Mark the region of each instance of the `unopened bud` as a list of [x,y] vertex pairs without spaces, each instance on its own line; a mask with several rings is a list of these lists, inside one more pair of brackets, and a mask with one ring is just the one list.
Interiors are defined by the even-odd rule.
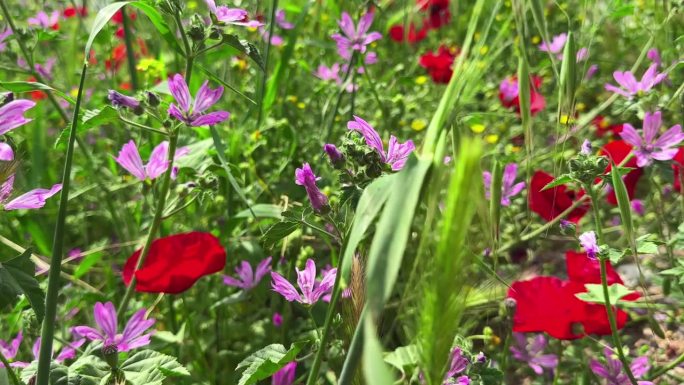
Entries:
[[118,348],[116,344],[105,344],[101,350],[104,359],[109,365],[113,369],[118,367]]

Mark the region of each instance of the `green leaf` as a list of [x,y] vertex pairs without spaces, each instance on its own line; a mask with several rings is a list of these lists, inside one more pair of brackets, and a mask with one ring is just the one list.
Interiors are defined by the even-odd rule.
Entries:
[[93,355],[83,355],[69,366],[69,382],[72,383],[72,381],[82,385],[98,385],[101,379],[105,377],[110,371],[109,365],[104,361],[98,357]]
[[[252,206],[252,210],[257,218],[268,218],[281,219],[283,218],[281,213],[282,209],[280,206],[272,204],[256,204]],[[235,215],[234,218],[251,218],[252,214],[249,209],[240,212]]]
[[[83,133],[92,128],[117,121],[119,117],[117,110],[110,106],[106,106],[100,109],[86,110],[81,117],[81,123],[78,125],[77,132],[79,134]],[[67,144],[71,127],[65,127],[60,133],[54,144],[55,149],[65,146]]]
[[224,34],[222,42],[236,49],[251,58],[258,66],[262,71],[265,71],[265,67],[263,59],[260,53],[256,47],[251,43],[245,40],[241,40],[237,35],[228,34]]
[[171,29],[162,16],[155,8],[146,3],[139,1],[130,2],[130,6],[137,8],[145,14],[165,41],[178,53],[183,54],[183,51],[175,37],[175,32]]
[[541,191],[542,191],[556,187],[573,181],[574,179],[569,175],[567,173],[556,178],[545,186],[544,187]]
[[39,90],[44,91],[51,92],[59,96],[71,104],[76,104],[73,98],[61,91],[44,84],[36,82],[13,81],[11,82],[0,82],[0,87],[1,87],[9,91],[18,93],[34,91]]
[[0,265],[0,305],[6,305],[5,300],[12,304],[18,295],[24,294],[35,313],[39,322],[42,322],[45,312],[45,295],[38,282],[35,278],[35,264],[30,260],[31,254],[31,250],[27,249],[19,256],[1,264]]
[[417,345],[409,345],[407,346],[403,346],[396,349],[392,352],[385,354],[384,361],[389,364],[396,368],[404,374],[406,368],[414,367],[419,364],[421,359],[419,349]]
[[631,245],[634,240],[634,230],[631,212],[631,206],[627,190],[623,179],[614,162],[611,167],[611,179],[616,198],[620,212],[621,220],[621,225]]
[[483,385],[499,385],[503,384],[503,372],[496,368],[484,368],[480,373],[480,377]]
[[384,362],[382,346],[376,334],[376,326],[370,317],[365,317],[364,324],[364,337],[363,356],[362,360],[364,377],[367,384],[380,385],[394,385],[395,379],[391,371]]
[[124,6],[130,3],[129,1],[125,1],[121,2],[117,2],[106,6],[101,9],[97,14],[93,23],[87,42],[85,46],[84,54],[85,59],[84,60],[86,64],[89,57],[93,42],[99,33],[113,16],[117,12]]
[[74,277],[78,279],[84,275],[96,264],[101,261],[104,254],[101,252],[97,252],[88,255],[82,259],[74,273]]
[[220,77],[215,75],[215,74],[199,64],[194,64],[195,68],[197,68],[214,81],[229,89],[245,99],[251,103],[255,105],[257,104],[255,101],[237,89],[226,82]]
[[341,270],[343,282],[348,282],[351,273],[352,256],[363,239],[368,229],[380,212],[383,206],[387,200],[392,190],[391,188],[393,184],[396,174],[390,174],[377,179],[367,186],[360,198],[355,211],[353,223],[348,235],[347,242],[341,262]]
[[[586,302],[603,304],[605,300],[601,284],[585,284],[585,286],[588,291],[585,293],[580,293],[576,294],[576,297]],[[632,293],[633,291],[620,284],[616,283],[609,286],[608,288],[610,303],[615,305],[623,297]]]
[[170,356],[150,350],[143,350],[128,358],[120,367],[124,372],[127,380],[134,385],[147,385],[151,383],[160,383],[167,377],[189,376],[189,372],[177,361],[175,357]]
[[282,239],[286,237],[296,230],[299,226],[299,224],[295,222],[286,221],[282,221],[277,223],[272,226],[266,231],[262,237],[262,240],[267,248],[269,248],[273,246]]
[[[51,385],[67,385],[69,377],[68,374],[68,369],[66,366],[59,364],[55,362],[51,362],[50,366],[48,384]],[[21,374],[21,380],[25,383],[29,383],[30,379],[36,375],[38,365],[38,361],[36,360],[32,362],[27,367],[22,369]]]
[[279,370],[286,364],[294,360],[301,349],[303,343],[295,343],[291,345],[290,349],[286,349],[283,345],[277,344],[272,344],[267,346],[252,354],[239,363],[236,370],[245,369],[239,381],[238,385],[245,385],[254,384],[259,381],[270,377]]

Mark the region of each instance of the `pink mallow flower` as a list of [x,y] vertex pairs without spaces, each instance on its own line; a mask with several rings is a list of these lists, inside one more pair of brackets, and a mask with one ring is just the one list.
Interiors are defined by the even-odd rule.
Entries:
[[271,385],[290,385],[294,384],[297,364],[296,360],[285,365],[272,376],[272,380]]
[[317,212],[321,212],[328,204],[327,196],[320,191],[316,184],[316,182],[322,178],[316,176],[308,163],[304,163],[302,168],[297,168],[295,172],[295,183],[304,187],[306,191],[312,207]]
[[[115,160],[120,165],[139,180],[144,181],[148,179],[153,180],[165,173],[169,166],[168,155],[168,141],[163,141],[153,149],[147,165],[143,165],[140,154],[134,141],[131,140],[123,146]],[[188,147],[183,147],[176,150],[174,158],[174,161],[188,154],[190,151]],[[179,170],[175,166],[170,175],[174,180]]]
[[215,15],[217,20],[222,23],[254,28],[264,25],[257,20],[250,20],[247,10],[235,8],[230,8],[226,6],[217,6],[214,0],[205,0],[206,3],[210,11]]
[[532,338],[531,342],[528,341],[524,333],[512,333],[515,340],[515,345],[510,347],[510,350],[516,360],[526,362],[531,369],[538,375],[542,375],[545,369],[550,370],[554,370],[558,364],[558,357],[553,354],[542,354],[547,344],[547,340],[543,334],[539,334]]
[[471,381],[467,375],[459,375],[465,372],[470,362],[463,354],[461,348],[456,347],[451,350],[450,356],[451,356],[449,369],[445,376],[443,383],[443,385],[469,385]]
[[585,232],[580,235],[579,238],[580,245],[583,247],[589,258],[594,259],[597,257],[600,251],[599,247],[597,243],[596,235],[594,231],[588,231],[590,232]]
[[561,54],[562,59],[562,51],[566,43],[567,39],[567,33],[562,33],[553,37],[551,43],[543,42],[539,44],[539,50],[544,52],[548,52],[552,54]]
[[[607,385],[630,385],[631,381],[623,370],[623,365],[616,355],[610,347],[604,348],[605,364],[595,359],[591,360],[589,365],[593,373],[599,377],[605,379]],[[630,369],[633,375],[638,379],[642,377],[649,371],[650,367],[647,357],[642,356],[633,360],[630,365]],[[638,381],[638,385],[653,385],[654,383],[650,381]]]
[[605,89],[623,96],[630,99],[635,95],[647,93],[649,91],[656,85],[663,81],[668,75],[664,73],[658,73],[657,70],[658,65],[654,63],[647,68],[640,81],[637,81],[634,74],[630,71],[614,71],[613,76],[619,87],[612,84],[605,84]]
[[208,87],[208,81],[204,82],[198,91],[194,100],[190,94],[187,84],[182,75],[176,74],[168,80],[169,90],[178,104],[171,103],[168,110],[169,115],[191,126],[197,126],[214,125],[222,122],[230,117],[230,113],[225,111],[217,111],[204,114],[205,111],[216,103],[221,98],[223,91],[223,86],[213,90]]
[[[62,363],[67,360],[72,359],[76,357],[77,349],[85,343],[86,339],[84,338],[80,338],[75,341],[64,346],[54,359],[54,361],[58,363]],[[38,337],[33,345],[32,350],[34,360],[38,360],[41,343],[41,339],[42,338]],[[22,368],[28,367],[30,363],[26,362],[15,362],[14,366]]]
[[4,31],[0,32],[0,52],[4,52],[7,48],[7,44],[6,39],[14,33],[12,31],[8,26]]
[[29,25],[37,26],[46,29],[52,28],[57,29],[55,28],[58,24],[59,20],[59,11],[53,11],[49,16],[45,11],[41,11],[36,14],[36,17],[32,17],[27,20]]
[[413,141],[409,140],[404,143],[399,143],[397,138],[391,134],[387,152],[385,153],[383,143],[377,131],[364,120],[357,116],[354,116],[354,121],[349,121],[347,125],[348,129],[360,132],[364,137],[367,145],[376,150],[379,154],[383,162],[391,166],[393,171],[397,171],[403,168],[409,155],[415,148]]
[[264,276],[271,271],[271,266],[272,257],[268,257],[260,262],[257,266],[255,272],[249,262],[243,260],[240,265],[235,268],[235,270],[237,277],[228,276],[224,276],[223,282],[226,285],[240,288],[244,290],[249,290],[257,286]]
[[[518,165],[514,163],[506,165],[503,172],[502,183],[501,205],[505,206],[509,206],[511,202],[511,198],[520,193],[525,186],[525,182],[520,182],[516,184],[515,181],[517,174]],[[491,190],[492,176],[490,172],[485,171],[483,174],[483,178],[485,189],[485,195],[488,200],[491,196]]]
[[27,118],[23,115],[28,110],[34,107],[36,103],[32,101],[23,99],[17,99],[0,106],[0,135],[4,134],[16,128],[32,121],[32,119]]
[[[18,352],[20,346],[23,339],[23,333],[20,331],[13,340],[7,342],[3,340],[0,340],[0,353],[8,360],[13,360],[16,356]],[[19,362],[11,362],[9,367],[22,367],[23,363]],[[4,364],[0,361],[0,368],[4,368]]]
[[4,142],[0,142],[0,161],[12,161],[14,158],[14,153],[10,145]]
[[684,139],[684,135],[679,124],[673,126],[656,139],[659,130],[662,125],[662,115],[660,111],[653,112],[655,113],[646,112],[643,121],[643,137],[639,135],[634,127],[627,123],[623,124],[623,128],[620,135],[627,143],[635,147],[635,155],[637,159],[637,167],[643,167],[649,165],[653,159],[663,161],[672,159],[678,151],[677,146]]
[[73,332],[92,341],[101,341],[103,344],[103,349],[110,349],[115,348],[117,352],[126,352],[149,344],[152,333],[142,334],[148,329],[154,325],[155,319],[146,319],[146,309],[140,309],[129,320],[121,334],[118,333],[117,315],[116,310],[111,302],[104,304],[97,302],[94,308],[94,319],[98,326],[98,329],[87,326],[77,326],[73,328]]
[[383,37],[379,32],[368,32],[369,29],[373,22],[374,14],[371,12],[365,14],[361,17],[356,27],[351,17],[347,12],[343,12],[341,19],[337,22],[342,31],[342,35],[337,33],[332,35],[332,39],[336,41],[338,53],[343,59],[350,60],[353,51],[358,51],[361,53],[365,53],[368,45],[373,42]]
[[61,191],[62,185],[58,184],[53,185],[50,189],[43,189],[41,188],[32,190],[9,201],[8,200],[13,190],[14,179],[14,175],[11,175],[7,180],[0,185],[0,206],[4,206],[4,210],[8,211],[22,209],[35,209],[42,208],[48,199]]
[[325,273],[320,281],[316,281],[316,267],[313,259],[307,259],[305,270],[301,270],[296,269],[298,278],[297,283],[301,291],[301,295],[293,285],[277,272],[271,272],[273,290],[282,295],[287,301],[291,302],[295,301],[307,305],[312,305],[331,292],[333,288],[337,272],[336,268],[330,269]]

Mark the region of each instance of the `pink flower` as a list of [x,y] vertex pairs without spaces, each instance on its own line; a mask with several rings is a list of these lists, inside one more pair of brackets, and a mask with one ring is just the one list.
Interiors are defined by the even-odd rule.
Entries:
[[28,19],[28,24],[38,26],[47,29],[51,28],[53,29],[57,29],[56,27],[59,21],[59,11],[53,11],[49,16],[45,11],[41,11],[36,14],[36,16]]
[[360,132],[364,137],[367,145],[376,150],[379,154],[383,162],[391,166],[392,171],[397,171],[403,168],[409,155],[415,148],[412,139],[400,144],[394,134],[390,136],[387,153],[385,152],[383,144],[377,131],[364,120],[357,116],[354,116],[354,121],[349,121],[347,125],[348,129]]
[[308,163],[304,163],[302,168],[297,168],[295,172],[295,183],[298,185],[304,186],[313,209],[318,212],[322,211],[328,204],[328,200],[325,194],[322,193],[315,183],[321,178],[316,176]]
[[567,39],[567,33],[562,33],[554,37],[550,43],[542,42],[539,46],[539,50],[544,52],[548,52],[553,54],[557,54],[561,53],[566,43]]
[[369,29],[373,22],[374,14],[371,12],[365,14],[361,17],[356,27],[351,17],[347,12],[343,12],[341,19],[337,22],[343,34],[332,34],[332,39],[336,41],[339,55],[346,60],[350,60],[353,51],[358,51],[361,53],[366,53],[367,45],[383,37],[379,32],[368,32]]
[[605,84],[605,89],[623,96],[630,99],[635,95],[642,93],[646,93],[652,89],[656,85],[664,80],[668,75],[664,73],[658,73],[657,70],[658,65],[655,63],[651,64],[643,75],[640,81],[637,81],[634,75],[631,71],[623,71],[625,72],[616,71],[613,73],[613,77],[620,87],[610,84]]
[[597,258],[600,251],[599,247],[597,243],[596,235],[593,231],[589,231],[584,233],[579,236],[579,241],[581,246],[583,247],[589,258],[593,259]]
[[547,340],[543,334],[537,334],[529,343],[524,333],[512,333],[517,346],[510,346],[511,353],[516,360],[526,362],[533,370],[538,375],[542,375],[545,369],[554,370],[558,364],[558,357],[553,354],[542,354],[547,344]]
[[[23,333],[20,331],[15,337],[12,341],[6,342],[0,339],[0,351],[6,359],[11,360],[15,358],[18,352],[20,346],[23,339]],[[23,363],[19,362],[10,363],[10,367],[21,367]],[[4,364],[0,362],[0,368],[4,368]]]
[[14,154],[12,149],[10,145],[6,143],[2,142],[0,142],[0,161],[12,161],[14,158]]
[[4,31],[0,32],[0,52],[4,52],[7,46],[6,38],[13,34],[12,30],[8,27]]
[[[115,160],[120,165],[139,180],[144,181],[147,179],[153,180],[159,177],[167,170],[169,165],[168,156],[168,141],[163,141],[153,149],[147,165],[143,165],[141,157],[134,141],[131,140],[123,146]],[[186,146],[175,151],[174,161],[188,154],[190,150]],[[175,179],[178,171],[176,167],[172,171],[171,177]]]
[[287,30],[295,28],[294,27],[294,25],[290,22],[286,20],[286,15],[285,10],[281,9],[276,12],[276,16],[275,20],[278,26],[283,29]]
[[259,263],[255,272],[249,262],[243,260],[239,266],[234,269],[238,278],[229,276],[225,276],[223,281],[225,285],[236,287],[240,288],[244,290],[249,290],[257,286],[261,280],[267,273],[271,271],[271,266],[270,266],[272,258],[268,257]]
[[19,99],[8,102],[0,107],[0,135],[4,134],[16,128],[32,121],[32,119],[24,118],[24,113],[28,110],[34,107],[36,103],[32,101],[23,99]]
[[230,113],[225,111],[218,111],[204,114],[205,111],[216,103],[221,98],[223,91],[223,86],[212,91],[208,86],[208,81],[204,82],[197,93],[194,100],[190,94],[187,84],[182,75],[176,74],[168,80],[169,89],[178,104],[171,103],[168,110],[169,115],[192,126],[214,125],[222,122],[230,117]]
[[285,365],[272,376],[272,385],[291,385],[294,383],[296,371],[297,363],[295,360]]
[[[601,378],[605,379],[608,385],[630,385],[631,381],[623,371],[623,366],[611,347],[604,347],[605,365],[598,360],[592,359],[589,366],[594,374]],[[643,377],[649,371],[650,367],[647,357],[642,356],[633,360],[630,365],[630,369],[633,375],[638,379]],[[652,381],[638,381],[638,385],[653,385]]]
[[[502,183],[501,206],[509,206],[511,202],[511,198],[520,193],[525,186],[525,182],[514,183],[517,175],[517,171],[518,165],[514,163],[510,163],[505,166],[502,179]],[[485,195],[487,199],[490,199],[491,193],[491,187],[492,177],[491,172],[483,172],[483,177],[485,188]]]
[[263,25],[264,24],[256,20],[250,20],[246,10],[235,8],[229,8],[225,6],[216,6],[215,1],[213,0],[205,0],[210,11],[215,15],[217,20],[222,23],[255,28]]
[[151,333],[142,335],[148,329],[154,325],[155,319],[146,319],[146,309],[140,309],[129,320],[121,334],[118,333],[117,315],[116,310],[111,302],[104,304],[97,302],[94,308],[94,318],[99,328],[97,329],[87,326],[78,326],[73,328],[73,332],[92,341],[101,341],[103,344],[103,348],[114,347],[117,352],[126,352],[133,349],[148,345],[150,342]]
[[273,312],[272,320],[273,324],[275,327],[279,327],[282,326],[283,320],[283,318],[281,314],[277,312],[275,312],[274,314]]
[[320,281],[316,281],[316,267],[313,259],[307,259],[305,270],[301,270],[296,269],[298,278],[297,283],[301,291],[301,295],[293,285],[282,276],[276,272],[271,272],[273,290],[282,295],[287,301],[291,302],[295,301],[307,305],[313,305],[324,296],[332,291],[337,272],[336,268],[330,269],[325,273]]
[[677,152],[677,145],[684,139],[684,135],[679,124],[671,127],[656,140],[656,136],[662,124],[662,120],[661,111],[653,113],[646,112],[643,121],[643,137],[640,136],[632,125],[625,123],[620,135],[627,143],[635,147],[635,153],[637,160],[637,167],[643,167],[649,165],[653,159],[663,161],[673,159]]
[[33,209],[42,208],[45,204],[47,199],[53,196],[61,190],[62,186],[61,184],[55,184],[49,189],[35,189],[23,194],[8,202],[7,201],[13,190],[14,179],[14,175],[11,175],[0,187],[0,205],[4,204],[4,210],[8,211],[20,209]]

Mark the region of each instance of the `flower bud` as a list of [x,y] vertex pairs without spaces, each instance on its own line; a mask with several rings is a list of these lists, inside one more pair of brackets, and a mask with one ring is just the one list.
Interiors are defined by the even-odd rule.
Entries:
[[118,92],[113,90],[109,90],[108,97],[109,100],[114,107],[121,108],[123,107],[131,109],[135,111],[140,107],[140,103],[137,99],[122,94]]
[[574,236],[576,233],[576,225],[573,223],[564,219],[560,219],[560,229],[562,234],[565,235],[570,236]]
[[160,100],[159,96],[156,93],[149,91],[146,92],[147,104],[152,107],[156,107],[160,105]]
[[114,344],[109,343],[103,346],[101,350],[104,360],[108,363],[110,367],[114,369],[118,367],[118,347]]
[[343,155],[337,148],[334,144],[325,144],[323,148],[326,153],[327,154],[332,165],[337,168],[342,165],[343,165],[345,160]]

